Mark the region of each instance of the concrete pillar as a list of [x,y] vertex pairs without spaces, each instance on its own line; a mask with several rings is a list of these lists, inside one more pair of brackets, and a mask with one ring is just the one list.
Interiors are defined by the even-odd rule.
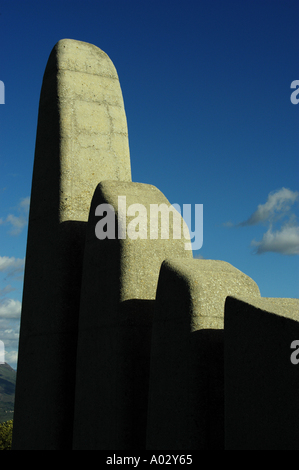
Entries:
[[20,335],[14,420],[13,449],[66,449],[72,447],[72,430],[74,399],[78,317],[79,311],[82,264],[86,225],[93,193],[99,181],[109,178],[131,181],[131,175],[127,127],[122,95],[116,70],[108,56],[96,46],[82,42],[65,39],[58,42],[51,52],[44,75],[40,99],[30,209]]
[[299,365],[292,362],[292,355],[297,353],[291,346],[293,342],[299,340],[299,299],[292,299],[237,297],[239,298],[228,297],[225,306],[224,332],[225,336],[225,444],[227,450],[299,450]]
[[[169,239],[162,238],[160,221],[156,239],[155,224],[150,222],[151,204],[164,204],[167,208],[171,204],[156,187],[146,184],[105,181],[98,185],[93,198],[87,230],[82,281],[78,345],[74,432],[74,449],[93,449],[106,450],[145,449],[152,318],[159,272],[162,261],[169,255],[192,259],[192,251],[184,249],[186,240],[173,238],[173,222],[170,216]],[[115,224],[116,238],[98,239],[95,233],[97,224],[102,220],[96,213],[96,207],[109,203],[115,213],[109,223],[113,220]],[[112,234],[113,224],[106,227],[107,233]],[[179,214],[179,226],[182,227],[183,221]],[[132,239],[135,231],[139,238]],[[165,212],[163,220],[169,214]]]
[[223,325],[225,297],[233,292],[259,297],[260,293],[257,285],[253,280],[228,263],[222,261],[206,260],[188,260],[166,259],[161,266],[158,284],[152,334],[147,440],[147,450],[215,450],[224,448],[224,414]]

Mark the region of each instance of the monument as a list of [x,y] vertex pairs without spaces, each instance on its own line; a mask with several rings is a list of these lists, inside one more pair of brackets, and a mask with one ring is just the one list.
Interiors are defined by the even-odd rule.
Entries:
[[40,98],[30,208],[19,348],[18,374],[15,407],[14,446],[20,448],[71,448],[76,366],[76,357],[81,278],[86,226],[92,197],[97,184],[104,179],[131,181],[131,174],[127,126],[122,95],[116,70],[108,56],[98,48],[87,43],[66,39],[58,42],[51,53],[45,70]]
[[[95,235],[95,228],[98,218],[95,214],[96,207],[100,204],[110,204],[115,210],[116,220],[118,220],[118,196],[126,197],[127,206],[138,202],[150,212],[150,204],[170,204],[162,193],[153,186],[145,184],[110,181],[103,181],[96,189],[91,206],[86,237],[82,279],[77,358],[77,371],[74,428],[74,448],[106,450],[121,449],[144,449],[146,444],[146,431],[151,344],[151,333],[157,284],[161,264],[166,257],[172,255],[192,260],[192,251],[185,250],[184,239],[173,239],[173,225],[170,219],[169,239],[161,239],[161,224],[157,238],[132,239],[122,234],[123,238],[119,238],[120,225],[116,222],[118,237],[100,240]],[[132,220],[132,216],[124,220],[127,229]],[[148,235],[150,231],[150,218],[146,222]]]
[[[95,449],[106,450],[167,450],[182,451],[245,448],[298,448],[298,377],[296,366],[290,361],[286,363],[291,341],[298,340],[299,299],[263,299],[255,282],[243,273],[224,261],[193,259],[189,231],[184,220],[159,189],[151,185],[132,182],[127,125],[122,94],[116,70],[108,56],[96,46],[65,38],[57,43],[50,54],[44,75],[40,99],[29,220],[18,361],[12,449],[47,450]],[[275,348],[275,364],[268,361]],[[152,226],[149,214],[157,214]],[[167,214],[168,225],[163,226]],[[165,226],[170,230],[165,237]]]
[[222,261],[172,258],[164,260],[162,264],[157,289],[151,348],[151,367],[147,433],[147,448],[154,450],[170,450],[201,449],[220,450],[224,448],[224,374],[223,365],[224,357],[223,332],[225,299],[229,295],[245,295],[260,298],[259,288],[253,280],[228,263]]

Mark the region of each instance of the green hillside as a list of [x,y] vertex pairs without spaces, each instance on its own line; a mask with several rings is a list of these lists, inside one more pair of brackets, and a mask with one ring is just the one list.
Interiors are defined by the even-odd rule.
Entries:
[[14,402],[15,394],[16,371],[11,368],[7,363],[3,364],[0,364],[0,423],[13,419]]

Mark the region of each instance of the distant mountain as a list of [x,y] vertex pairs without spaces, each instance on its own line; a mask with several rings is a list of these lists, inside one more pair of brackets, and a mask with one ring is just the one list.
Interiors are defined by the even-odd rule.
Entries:
[[13,419],[14,402],[15,394],[16,375],[16,371],[9,366],[6,362],[5,364],[0,364],[0,423]]

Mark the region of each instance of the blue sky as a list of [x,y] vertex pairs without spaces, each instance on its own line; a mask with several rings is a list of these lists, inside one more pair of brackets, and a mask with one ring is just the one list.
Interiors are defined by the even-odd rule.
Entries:
[[204,204],[203,246],[193,256],[227,261],[254,279],[265,297],[299,297],[299,227],[299,187],[298,142],[299,106],[291,103],[291,83],[299,78],[299,64],[298,1],[286,0],[183,0],[28,1],[2,0],[0,4],[0,80],[5,84],[5,104],[0,104],[0,339],[6,344],[6,360],[15,368],[16,364],[31,186],[39,97],[43,74],[49,54],[57,41],[66,37],[95,44],[107,53],[117,69],[123,94],[128,124],[133,182],[155,184],[173,204]]

